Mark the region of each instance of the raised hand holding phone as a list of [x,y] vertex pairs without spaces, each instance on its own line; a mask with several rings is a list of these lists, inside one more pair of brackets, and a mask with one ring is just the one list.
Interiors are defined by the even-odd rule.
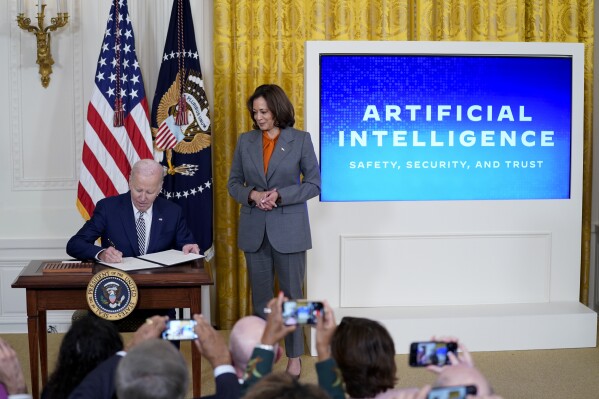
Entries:
[[331,357],[331,349],[330,347],[333,335],[336,328],[336,323],[334,314],[326,299],[323,303],[323,312],[319,312],[316,316],[317,321],[316,324],[316,348],[319,361],[323,361]]
[[198,350],[209,362],[213,368],[223,365],[231,365],[231,356],[224,338],[219,332],[214,329],[208,320],[204,319],[202,315],[194,314],[192,319],[195,321],[196,325],[194,330],[198,338],[193,341]]
[[270,300],[267,306],[264,310],[267,317],[266,321],[267,321],[261,342],[262,344],[273,345],[278,342],[288,334],[296,329],[295,325],[290,326],[285,324],[282,315],[283,305],[286,299],[283,292],[280,292],[277,297]]
[[436,341],[427,341],[413,342],[410,346],[409,365],[412,367],[420,367],[435,366],[440,367],[451,364],[451,360],[450,355],[457,353],[458,346],[457,342],[450,342]]
[[288,300],[282,303],[282,315],[285,325],[308,324],[315,325],[317,322],[317,315],[324,313],[324,307],[323,302],[317,301],[312,301],[305,299],[297,299],[295,300]]
[[472,385],[461,385],[463,386],[440,387],[432,388],[427,395],[427,399],[466,399],[468,395],[476,395],[477,391],[476,386]]
[[140,326],[133,335],[132,339],[127,343],[125,350],[128,351],[137,345],[141,343],[150,339],[154,339],[160,337],[161,333],[166,327],[166,323],[169,319],[168,316],[162,316],[156,315],[146,319],[145,323]]
[[[433,341],[450,343],[449,342],[457,343],[457,347],[458,351],[448,353],[449,363],[447,364],[454,365],[465,365],[470,367],[474,367],[474,361],[470,353],[464,344],[455,337],[449,336],[444,336],[436,337],[434,336],[430,339]],[[443,366],[431,365],[427,366],[427,370],[431,371],[438,374],[443,370]]]
[[198,338],[198,337],[195,331],[195,327],[197,323],[195,320],[187,319],[180,319],[178,320],[171,320],[167,321],[166,325],[166,329],[162,333],[162,338],[166,340],[173,340],[177,341],[186,340],[194,340]]

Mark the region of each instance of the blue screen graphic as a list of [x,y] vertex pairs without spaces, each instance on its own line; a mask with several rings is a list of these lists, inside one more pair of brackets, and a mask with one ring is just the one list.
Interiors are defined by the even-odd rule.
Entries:
[[572,92],[572,57],[529,56],[363,55],[320,55],[320,159],[322,180],[321,201],[509,200],[514,199],[570,199],[570,184]]

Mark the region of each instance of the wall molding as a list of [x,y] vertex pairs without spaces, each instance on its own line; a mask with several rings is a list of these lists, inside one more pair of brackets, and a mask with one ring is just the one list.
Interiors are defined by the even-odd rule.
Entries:
[[[5,333],[27,333],[27,321],[25,289],[15,289],[10,287],[22,269],[28,265],[31,260],[40,259],[66,259],[65,246],[67,238],[43,239],[33,239],[0,239],[0,285],[2,289],[0,297],[0,332]],[[68,331],[71,321],[72,311],[48,311],[47,316],[47,324],[54,327],[58,333]]]
[[[13,191],[76,189],[78,182],[78,174],[66,177],[55,177],[31,178],[26,176],[24,161],[23,126],[22,121],[23,115],[23,88],[21,59],[23,59],[21,40],[28,40],[34,43],[31,50],[35,52],[35,41],[33,35],[20,29],[16,23],[10,23],[10,50],[9,54],[10,82],[10,110],[9,117],[11,158],[12,156],[12,187]],[[83,42],[79,25],[81,8],[79,0],[75,0],[68,9],[70,14],[69,23],[58,34],[66,35],[70,37],[73,73],[73,83],[70,95],[73,99],[74,113],[71,130],[71,136],[75,143],[74,148],[77,153],[81,153],[82,139],[77,132],[82,132],[83,109],[82,74],[82,50]],[[73,165],[72,171],[78,171],[77,165],[80,160],[80,155],[74,154],[70,156],[61,156],[62,160],[72,160]],[[10,15],[17,15],[16,2],[11,2]],[[55,40],[52,51],[57,52]],[[38,80],[35,84],[41,86]],[[57,54],[53,54],[56,59]]]
[[[428,306],[511,303],[542,303],[550,301],[551,259],[552,236],[548,232],[489,234],[471,234],[365,235],[340,235],[340,307]],[[448,297],[448,287],[460,287],[465,275],[469,277],[468,289],[454,291]],[[519,255],[525,252],[531,255],[524,258]],[[355,292],[363,292],[358,298]]]
[[70,237],[65,237],[61,238],[37,238],[15,239],[0,239],[0,268],[2,264],[14,266],[26,266],[31,260],[56,259],[64,259],[68,258],[66,254],[66,243]]

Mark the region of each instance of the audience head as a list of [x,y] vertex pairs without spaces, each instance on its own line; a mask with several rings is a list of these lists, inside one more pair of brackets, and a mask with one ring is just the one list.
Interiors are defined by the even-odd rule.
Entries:
[[433,386],[436,387],[441,387],[461,385],[473,385],[477,387],[477,396],[484,396],[491,395],[493,391],[488,381],[479,370],[472,366],[464,364],[457,364],[450,366],[445,366],[437,378]]
[[85,376],[99,364],[117,352],[123,349],[123,341],[116,327],[112,322],[98,317],[90,313],[90,314],[75,321],[63,338],[59,351],[55,369],[49,378],[44,390],[48,398],[68,397],[70,393],[81,381]]
[[[229,349],[231,353],[232,361],[238,377],[242,378],[253,351],[256,345],[260,344],[266,325],[266,321],[260,317],[252,315],[241,318],[235,323],[231,331],[229,339]],[[278,353],[278,345],[275,345],[275,353]]]
[[330,396],[321,388],[314,384],[304,384],[286,372],[273,372],[262,378],[254,385],[249,388],[243,399],[330,399]]
[[265,84],[256,88],[254,92],[247,101],[247,107],[253,122],[253,129],[260,129],[254,118],[254,101],[259,98],[263,98],[265,101],[269,111],[272,113],[274,120],[274,125],[282,129],[289,127],[293,127],[295,123],[294,110],[293,105],[281,87],[274,84]]
[[346,391],[352,398],[369,398],[394,387],[397,380],[396,374],[395,351],[393,340],[385,327],[376,321],[364,318],[344,317],[334,332],[331,344],[331,354],[341,371],[346,387]]
[[185,361],[179,351],[170,342],[155,338],[143,342],[131,349],[118,365],[116,372],[116,385],[117,397],[123,399],[183,399],[187,393],[189,382],[189,376]]
[[140,211],[147,211],[157,197],[162,187],[164,172],[162,165],[152,159],[143,159],[136,162],[132,167],[129,180],[129,186],[132,200],[136,208]]

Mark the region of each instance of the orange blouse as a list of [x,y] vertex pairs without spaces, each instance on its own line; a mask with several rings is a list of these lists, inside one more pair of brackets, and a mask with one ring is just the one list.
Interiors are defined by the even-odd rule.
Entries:
[[280,134],[273,139],[270,138],[267,131],[263,131],[263,138],[262,142],[263,146],[263,153],[264,173],[266,174],[268,169],[268,165],[278,139]]

